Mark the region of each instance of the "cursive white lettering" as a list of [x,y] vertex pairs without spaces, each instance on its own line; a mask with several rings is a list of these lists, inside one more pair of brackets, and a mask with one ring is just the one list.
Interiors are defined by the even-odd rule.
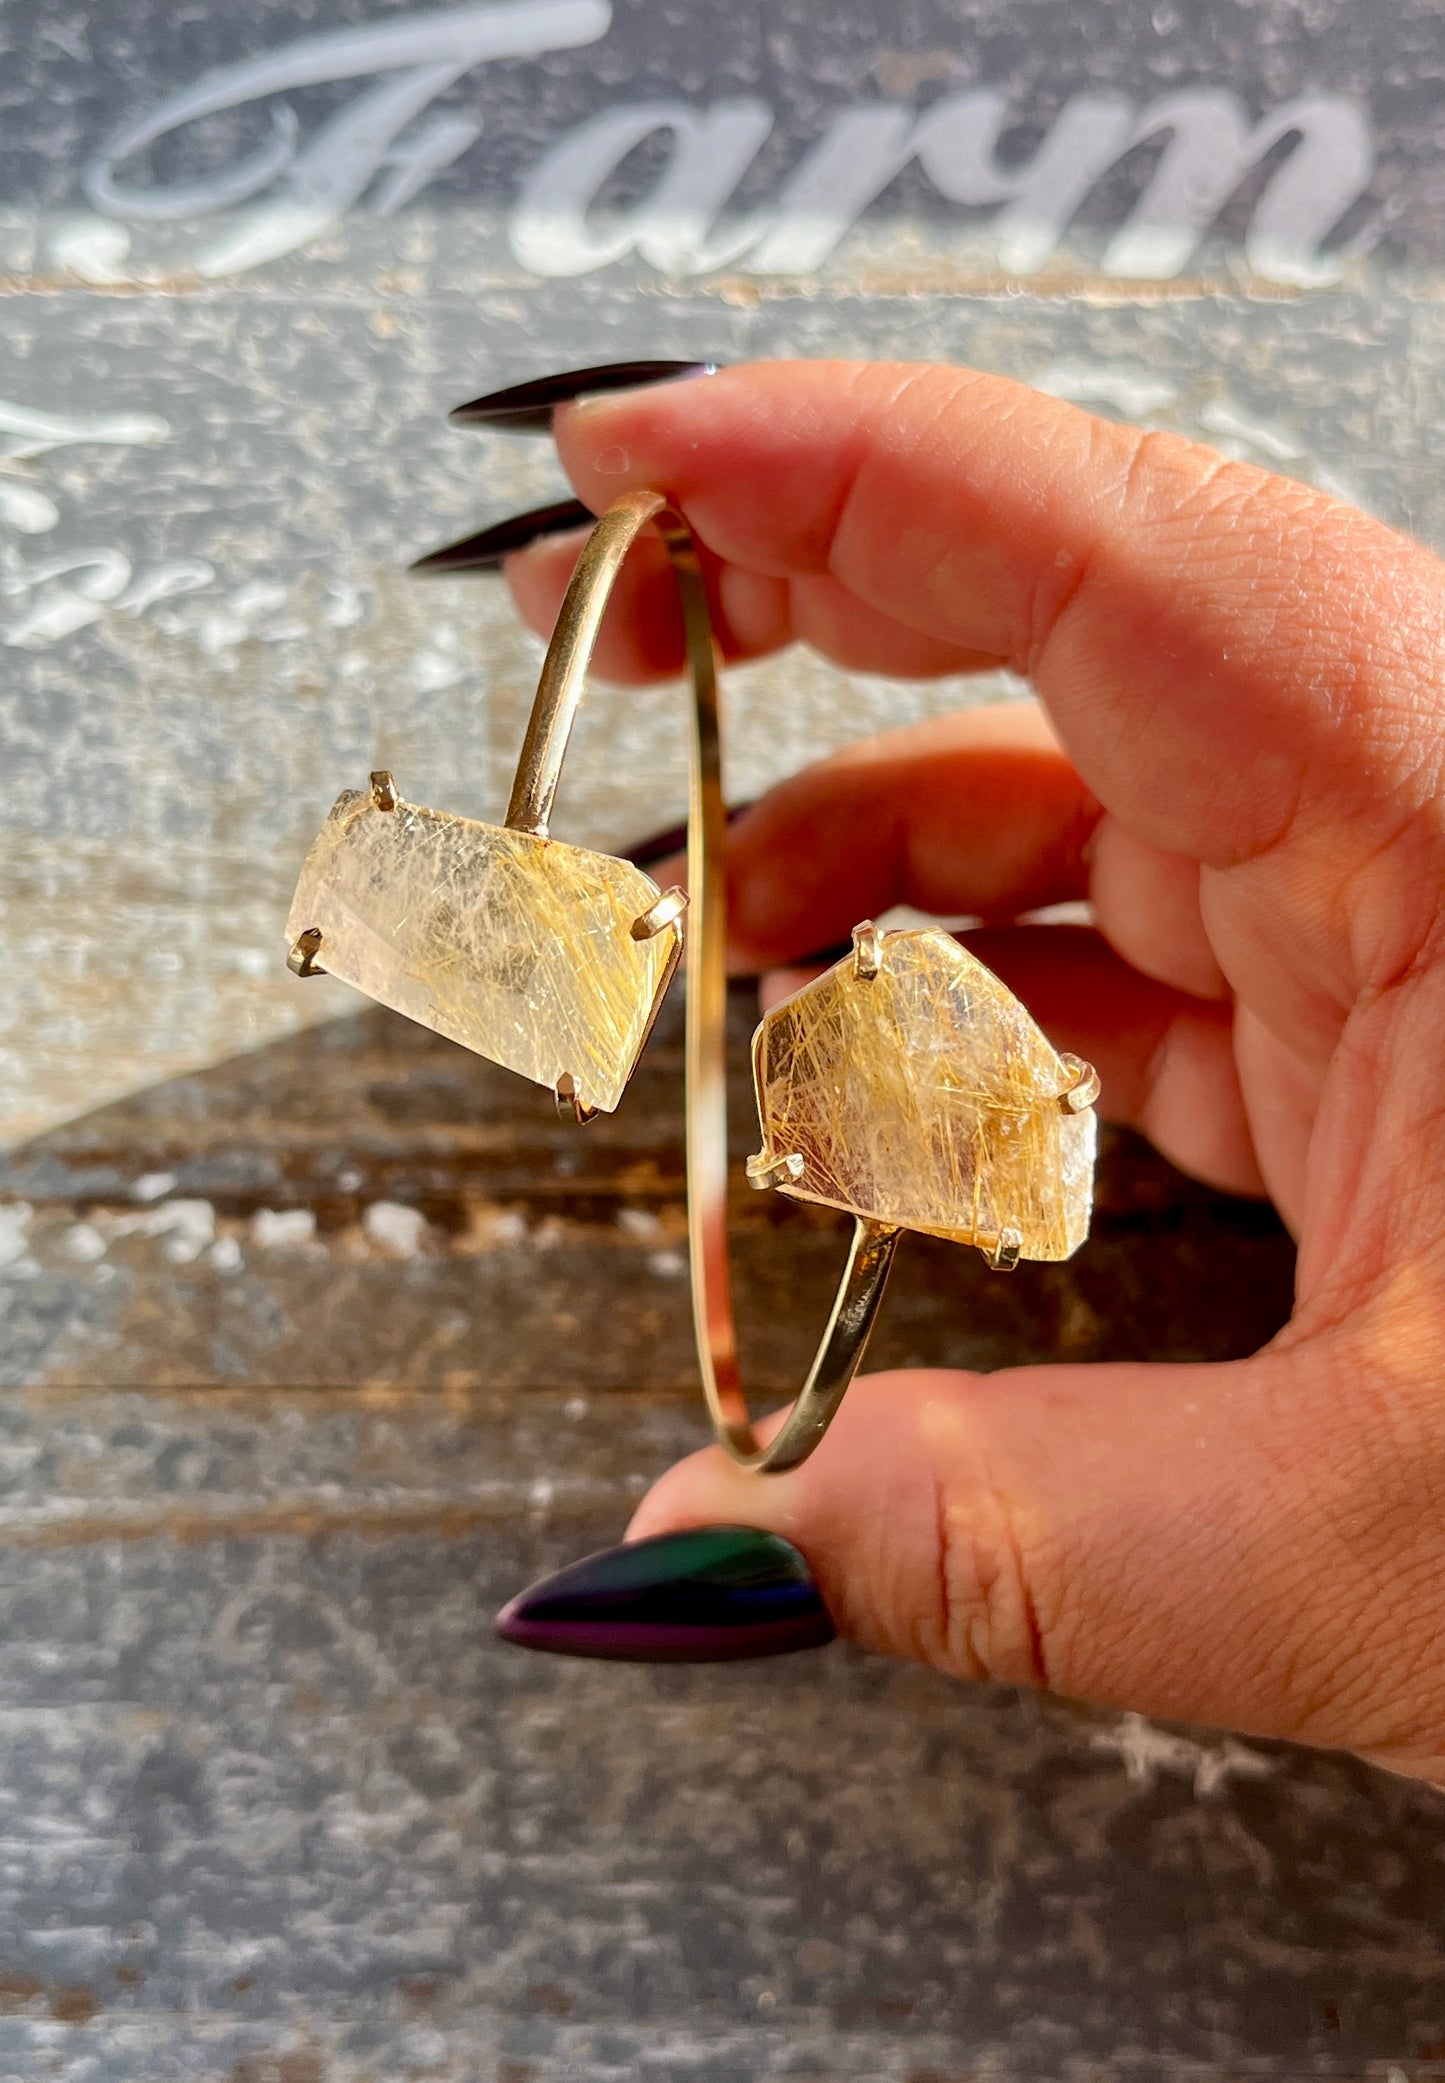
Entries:
[[[1235,96],[1206,90],[1169,96],[1141,111],[1120,94],[1080,94],[1068,100],[1031,159],[1017,166],[1000,166],[996,150],[1010,113],[1002,93],[981,88],[947,96],[920,117],[905,104],[875,103],[844,110],[783,183],[775,205],[710,241],[709,228],[767,134],[766,112],[755,102],[726,102],[702,111],[671,101],[606,111],[578,127],[545,154],[523,185],[512,229],[513,249],[522,265],[542,275],[575,274],[610,264],[633,252],[666,273],[704,273],[744,257],[749,273],[803,275],[820,269],[867,208],[915,161],[942,197],[962,205],[1001,205],[991,229],[999,265],[1009,273],[1032,273],[1049,261],[1090,189],[1131,148],[1166,133],[1169,140],[1145,191],[1106,249],[1102,270],[1113,276],[1160,279],[1179,274],[1244,176],[1284,139],[1294,140],[1282,163],[1271,170],[1252,214],[1245,247],[1251,264],[1267,279],[1314,287],[1338,279],[1343,260],[1320,251],[1324,238],[1368,184],[1373,162],[1368,131],[1357,105],[1341,97],[1305,97],[1275,109],[1252,129]],[[661,129],[671,132],[675,147],[667,171],[644,200],[598,227],[589,216],[602,187],[637,144]]]
[[[755,240],[754,226],[708,238],[716,219],[772,129],[772,113],[756,99],[738,97],[701,110],[680,102],[628,105],[605,112],[566,136],[540,160],[524,185],[511,224],[511,245],[522,266],[541,276],[574,276],[611,263],[634,251],[663,273],[702,273],[727,264]],[[589,220],[589,207],[607,179],[638,145],[663,131],[671,137],[670,159],[648,195],[604,227]]]
[[[302,246],[338,219],[364,192],[382,166],[395,168],[380,206],[394,209],[470,144],[481,127],[462,118],[439,118],[398,147],[398,135],[437,96],[473,67],[495,58],[529,56],[596,41],[611,27],[610,0],[489,0],[487,4],[306,38],[268,55],[215,71],[116,134],[83,178],[84,191],[97,211],[132,221],[191,218],[244,202],[282,182],[270,203],[197,258],[198,272],[214,276],[239,272]],[[297,151],[299,124],[285,102],[272,111],[273,136],[258,152],[204,182],[157,188],[122,187],[115,169],[171,132],[214,112],[310,85],[378,74],[393,74],[326,124],[304,154]]]
[[[1249,173],[1265,168],[1243,243],[1252,268],[1267,279],[1309,288],[1338,280],[1350,249],[1328,250],[1329,234],[1366,191],[1374,161],[1364,109],[1345,95],[1302,95],[1252,121],[1235,94],[1199,86],[1139,106],[1118,92],[1081,92],[1067,99],[1027,161],[1002,162],[999,143],[1014,114],[1004,92],[981,86],[946,95],[922,112],[892,100],[843,107],[786,176],[770,202],[739,210],[734,199],[774,126],[771,110],[753,95],[698,105],[677,98],[604,108],[552,144],[525,176],[508,226],[512,250],[530,274],[576,276],[634,256],[667,275],[703,275],[733,265],[764,276],[816,272],[901,172],[915,164],[945,202],[994,211],[989,233],[999,266],[1010,275],[1034,273],[1054,256],[1086,196],[1137,146],[1163,140],[1153,173],[1104,248],[1105,275],[1161,281],[1181,273]],[[492,0],[315,36],[210,73],[118,131],[83,180],[95,210],[128,226],[228,213],[189,263],[204,277],[230,276],[308,244],[363,200],[381,216],[400,210],[477,139],[481,121],[462,111],[425,112],[465,72],[493,58],[531,56],[597,41],[611,26],[610,0]],[[119,171],[160,139],[210,114],[254,101],[271,102],[272,135],[260,147],[204,181],[156,187],[123,183]],[[129,233],[93,218],[57,230],[52,255],[97,284],[147,279],[128,267]],[[304,141],[296,111],[280,96],[311,85],[372,77],[374,82]],[[665,137],[667,160],[642,196],[602,209],[609,182],[639,145]]]
[[1363,115],[1355,104],[1339,96],[1305,96],[1274,109],[1253,129],[1236,96],[1204,91],[1169,96],[1144,111],[1129,142],[1141,142],[1167,130],[1171,138],[1149,187],[1103,254],[1104,271],[1126,277],[1166,279],[1182,271],[1199,241],[1249,170],[1288,136],[1298,138],[1281,165],[1274,170],[1255,206],[1245,238],[1246,258],[1265,279],[1302,287],[1322,286],[1339,279],[1341,260],[1320,254],[1320,241],[1366,188],[1373,168],[1373,151]]
[[947,96],[920,123],[914,145],[925,175],[946,199],[965,205],[1004,204],[992,224],[999,266],[1011,273],[1033,273],[1052,256],[1087,193],[1127,148],[1136,117],[1133,105],[1122,95],[1083,93],[1070,98],[1028,162],[1007,168],[999,166],[996,145],[1010,117],[1006,97],[988,89]]

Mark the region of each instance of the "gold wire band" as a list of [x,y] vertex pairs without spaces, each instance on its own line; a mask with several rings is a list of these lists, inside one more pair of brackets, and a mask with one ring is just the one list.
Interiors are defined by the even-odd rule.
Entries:
[[858,1218],[835,1304],[806,1381],[780,1430],[763,1447],[750,1421],[739,1374],[727,1245],[726,949],[725,806],[723,792],[716,648],[696,546],[687,522],[659,493],[637,492],[623,496],[600,518],[582,550],[549,643],[507,813],[507,826],[545,837],[570,732],[613,584],[632,545],[650,522],[658,528],[679,588],[693,697],[687,859],[690,901],[685,936],[687,993],[685,1048],[687,1202],[693,1315],[700,1371],[717,1437],[736,1461],[753,1470],[779,1472],[799,1465],[819,1443],[860,1363],[900,1234],[898,1227]]

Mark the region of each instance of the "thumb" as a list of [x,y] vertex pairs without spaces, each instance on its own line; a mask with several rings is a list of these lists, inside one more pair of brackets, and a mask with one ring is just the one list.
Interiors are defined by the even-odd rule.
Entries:
[[1328,1370],[1298,1347],[1229,1365],[1040,1367],[983,1376],[947,1371],[885,1373],[856,1381],[821,1447],[802,1467],[781,1476],[746,1473],[714,1446],[670,1469],[638,1507],[630,1537],[705,1523],[750,1523],[785,1535],[808,1557],[840,1632],[869,1647],[920,1659],[962,1677],[1036,1685],[1103,1704],[1321,1743],[1392,1749],[1405,1737],[1390,1719],[1389,1691],[1361,1669],[1377,1630],[1358,1626],[1365,1559],[1342,1540],[1340,1482],[1360,1483],[1360,1460],[1332,1441],[1327,1412],[1349,1404],[1325,1385]]

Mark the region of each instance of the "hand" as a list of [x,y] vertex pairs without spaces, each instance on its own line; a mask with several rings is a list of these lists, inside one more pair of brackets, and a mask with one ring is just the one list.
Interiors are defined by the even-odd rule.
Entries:
[[[1321,495],[1170,436],[1111,425],[1007,381],[947,368],[777,363],[566,408],[554,429],[573,485],[595,511],[629,487],[665,487],[702,540],[723,650],[740,660],[801,639],[844,666],[912,676],[1006,665],[1030,678],[1042,705],[981,709],[854,747],[775,789],[735,825],[729,863],[736,961],[766,971],[795,961],[897,901],[988,922],[976,943],[1057,1043],[1098,1065],[1108,1112],[1139,1127],[1176,1164],[1222,1187],[1270,1195],[1299,1239],[1298,1300],[1289,1326],[1253,1359],[1223,1366],[1051,1365],[997,1373],[909,1372],[860,1379],[815,1458],[786,1477],[749,1477],[713,1448],[669,1471],[638,1509],[632,1533],[735,1520],[782,1531],[810,1557],[841,1632],[963,1676],[1037,1684],[1097,1702],[1356,1750],[1397,1771],[1445,1781],[1445,599],[1440,566],[1423,548]],[[679,668],[678,608],[659,552],[633,560],[598,656],[599,671],[629,681]],[[554,539],[508,561],[519,605],[539,630],[553,620],[576,546]],[[1014,924],[1028,910],[1078,897],[1093,902],[1097,931]]]

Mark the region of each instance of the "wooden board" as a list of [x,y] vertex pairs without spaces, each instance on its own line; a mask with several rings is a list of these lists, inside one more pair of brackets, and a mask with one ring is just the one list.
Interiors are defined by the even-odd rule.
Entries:
[[[0,2074],[348,2083],[367,2077],[880,2077],[1146,2074],[1356,2073],[1380,2049],[1419,2053],[1445,2034],[1435,1922],[1440,1876],[1436,1798],[1339,1759],[1089,1713],[996,1688],[970,1689],[842,1649],[758,1669],[643,1671],[536,1660],[492,1643],[490,1612],[532,1575],[614,1537],[646,1480],[705,1435],[688,1341],[678,1155],[679,1037],[672,1009],[620,1114],[583,1132],[557,1122],[545,1097],[390,1014],[363,1013],[102,1109],[16,1151],[3,1182],[31,1212],[13,1261],[0,1523],[0,1717],[8,1762],[0,1799]],[[975,1256],[910,1238],[877,1347],[880,1362],[998,1366],[1041,1355],[1223,1357],[1255,1346],[1287,1311],[1291,1252],[1272,1217],[1183,1182],[1132,1139],[1110,1140],[1095,1241],[1072,1265],[991,1277]],[[747,1194],[734,1211],[751,1378],[776,1398],[796,1379],[843,1248],[837,1226]],[[732,1044],[741,1067],[750,1012],[740,993]]]
[[[400,0],[247,0],[242,7],[10,0],[0,133],[0,714],[7,820],[0,856],[0,1743],[0,2078],[6,2083],[765,2083],[1151,2083],[1445,2076],[1445,1825],[1438,1796],[1333,1758],[946,1681],[839,1648],[757,1669],[646,1671],[544,1661],[493,1644],[491,1611],[538,1572],[616,1537],[647,1480],[705,1436],[687,1332],[675,1005],[616,1119],[565,1129],[540,1094],[282,964],[284,908],[303,848],[336,791],[387,764],[415,799],[494,817],[504,801],[539,657],[494,585],[406,581],[410,554],[560,489],[548,449],[450,431],[444,409],[496,382],[620,355],[866,354],[962,359],[1313,479],[1445,543],[1439,18],[1432,0],[1353,10],[1127,0],[746,1],[723,11],[637,0],[533,0],[417,11]],[[1292,1254],[1272,1216],[1188,1184],[1129,1138],[1108,1143],[1095,1241],[1073,1264],[994,1279],[971,1254],[908,1239],[874,1354],[880,1363],[998,1366],[1045,1357],[1220,1358],[1254,1349],[1287,1313]],[[730,679],[729,788],[741,799],[835,743],[1017,686],[888,685],[792,654]],[[679,814],[686,738],[678,695],[593,690],[568,768],[558,830],[612,844]],[[809,1354],[844,1245],[835,1225],[740,1192],[733,1209],[746,1363],[761,1396],[785,1397]],[[737,1001],[737,1158],[751,1146]],[[657,212],[668,164],[694,219]],[[950,96],[952,145],[925,127]]]

